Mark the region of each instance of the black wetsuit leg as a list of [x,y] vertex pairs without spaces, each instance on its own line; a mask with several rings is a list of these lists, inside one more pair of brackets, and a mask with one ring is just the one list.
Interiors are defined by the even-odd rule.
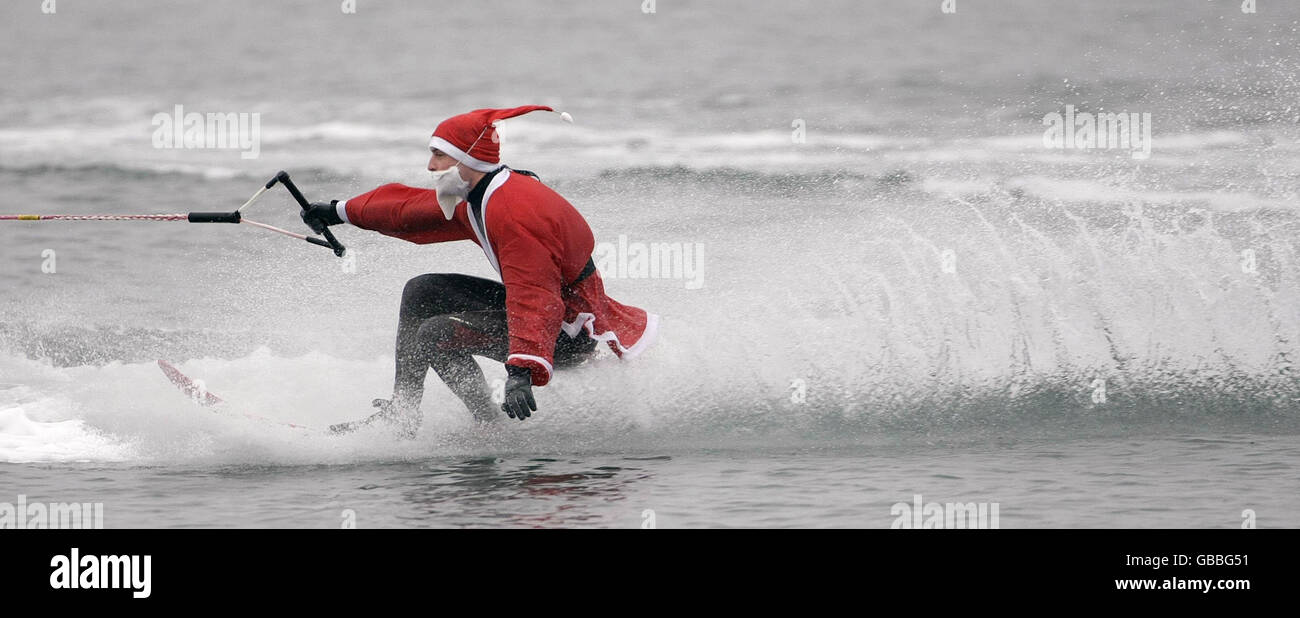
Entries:
[[[472,276],[453,274],[430,274],[413,278],[404,289],[397,336],[394,401],[401,409],[416,410],[422,398],[424,380],[431,367],[479,420],[490,420],[498,415],[484,376],[473,356],[482,356],[504,363],[509,353],[509,340],[505,306],[505,288],[501,283]],[[574,339],[562,332],[558,336],[554,359],[556,367],[570,366],[588,358],[597,346],[584,332]]]

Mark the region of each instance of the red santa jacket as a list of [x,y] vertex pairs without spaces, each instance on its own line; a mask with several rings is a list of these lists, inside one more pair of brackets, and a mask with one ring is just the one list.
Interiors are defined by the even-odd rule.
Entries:
[[481,247],[505,284],[509,348],[507,364],[530,368],[534,386],[546,385],[552,376],[554,346],[561,330],[574,338],[584,329],[591,338],[606,343],[621,358],[633,358],[651,344],[657,331],[658,316],[618,302],[606,295],[600,273],[594,272],[572,287],[590,260],[595,240],[587,222],[570,203],[536,178],[503,168],[491,178],[481,199],[481,210],[462,200],[451,220],[446,220],[437,202],[435,191],[391,183],[348,200],[338,209],[348,223],[419,244],[470,239]]

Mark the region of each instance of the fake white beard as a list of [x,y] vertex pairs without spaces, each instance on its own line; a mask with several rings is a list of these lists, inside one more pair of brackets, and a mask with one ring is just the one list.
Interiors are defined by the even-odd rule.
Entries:
[[456,206],[467,197],[470,188],[469,183],[462,179],[456,167],[454,166],[446,170],[431,172],[434,178],[437,200],[447,220],[451,220],[454,216]]

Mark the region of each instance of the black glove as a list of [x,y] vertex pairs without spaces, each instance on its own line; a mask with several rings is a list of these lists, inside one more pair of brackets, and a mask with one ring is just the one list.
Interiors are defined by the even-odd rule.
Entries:
[[337,199],[328,203],[320,202],[310,204],[308,209],[302,211],[300,215],[302,219],[315,233],[320,234],[329,226],[343,223],[337,212]]
[[522,421],[529,417],[532,411],[536,411],[537,407],[531,390],[532,386],[531,370],[527,368],[507,365],[508,379],[505,386],[505,394],[502,409],[510,418],[516,418]]

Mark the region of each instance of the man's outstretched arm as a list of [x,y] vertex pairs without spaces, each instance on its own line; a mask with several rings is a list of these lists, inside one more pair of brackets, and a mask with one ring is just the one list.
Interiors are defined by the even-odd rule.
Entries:
[[447,221],[437,202],[436,192],[431,189],[422,189],[399,184],[389,184],[347,200],[312,204],[310,209],[302,213],[303,220],[318,233],[326,226],[346,223],[418,244],[427,244],[469,239],[473,232],[457,217]]

